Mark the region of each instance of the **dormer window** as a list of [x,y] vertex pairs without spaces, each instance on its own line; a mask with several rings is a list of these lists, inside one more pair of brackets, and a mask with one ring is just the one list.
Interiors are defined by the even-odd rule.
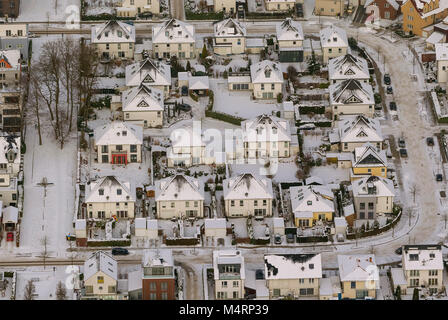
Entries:
[[98,191],[100,196],[103,196],[104,194],[104,190],[103,189],[99,189]]
[[122,194],[122,190],[121,189],[117,189],[117,195],[121,195]]
[[165,36],[169,37],[167,36],[169,36],[169,32],[167,31],[165,31]]
[[409,260],[412,261],[418,261],[419,259],[419,255],[417,254],[410,254],[409,256]]
[[270,78],[271,72],[270,70],[265,70],[265,76],[266,78]]
[[117,33],[118,37],[122,37],[122,31],[117,31]]
[[107,30],[105,33],[105,37],[108,37],[109,36],[109,32]]
[[336,42],[337,40],[337,38],[335,37],[333,37],[333,41]]
[[307,205],[310,205],[308,206],[312,205],[312,201],[307,201]]
[[310,270],[314,269],[314,264],[309,264],[309,268]]
[[127,136],[127,131],[122,131],[122,136]]

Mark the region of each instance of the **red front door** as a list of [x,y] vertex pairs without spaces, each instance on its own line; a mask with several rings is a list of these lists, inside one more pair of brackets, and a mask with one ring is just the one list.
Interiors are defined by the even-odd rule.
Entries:
[[127,155],[125,154],[113,154],[112,157],[112,164],[127,164]]

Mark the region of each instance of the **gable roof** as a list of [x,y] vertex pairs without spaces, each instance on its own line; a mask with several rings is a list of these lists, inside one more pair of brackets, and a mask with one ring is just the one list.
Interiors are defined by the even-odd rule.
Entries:
[[133,125],[129,123],[118,121],[111,122],[112,123],[97,127],[94,131],[95,143],[97,145],[128,145],[143,144],[143,129],[141,126]]
[[348,41],[347,36],[345,30],[342,29],[333,25],[330,25],[330,26],[321,30],[320,33],[321,46],[324,48],[336,47],[337,48],[344,47],[348,47]]
[[214,36],[217,37],[245,37],[246,35],[246,28],[245,24],[233,19],[234,18],[229,18],[214,24]]
[[194,34],[194,26],[192,25],[176,19],[170,19],[156,26],[152,27],[152,40],[153,44],[162,43],[195,43]]
[[292,20],[291,18],[286,18],[283,22],[276,24],[276,28],[277,40],[282,41],[292,41],[297,40],[299,41],[304,39],[303,31],[300,22]]
[[252,83],[283,83],[283,76],[280,65],[278,63],[268,60],[264,60],[255,64],[251,65],[250,69],[251,73],[251,77]]
[[335,212],[333,201],[328,199],[333,199],[334,195],[332,191],[326,186],[321,186],[309,185],[307,186],[295,186],[289,188],[290,192],[291,205],[293,213],[297,217],[307,217],[312,216],[312,213],[317,212]]
[[339,273],[341,282],[348,281],[364,281],[368,280],[379,281],[379,275],[378,270],[376,266],[375,257],[373,254],[367,254],[363,255],[338,255],[338,259]]
[[[366,196],[371,197],[395,197],[393,182],[391,180],[376,176],[371,176],[369,177],[363,178],[352,182],[352,186],[353,192],[354,197],[362,197]],[[369,195],[369,189],[373,191]]]
[[344,116],[338,123],[338,129],[341,143],[349,143],[370,142],[374,143],[383,141],[382,133],[380,124],[378,120],[365,117],[364,115],[358,115],[354,116]]
[[5,62],[5,67],[1,68],[0,69],[1,70],[5,70],[5,69],[9,70],[12,69],[19,70],[20,68],[20,56],[21,58],[20,50],[4,50],[0,51],[0,62],[3,61]]
[[225,179],[223,182],[223,191],[225,200],[233,200],[256,199],[273,199],[272,182],[270,179],[263,177],[256,176],[251,173],[245,173],[234,177]]
[[7,153],[11,151],[12,152],[16,154],[16,156],[13,162],[13,163],[18,164],[20,164],[21,159],[20,158],[21,152],[20,145],[21,147],[20,137],[18,137],[12,134],[10,134],[6,136],[0,136],[0,164],[8,164],[9,162],[7,158]]
[[143,83],[139,86],[137,86],[123,92],[123,101],[122,103],[123,107],[123,111],[163,111],[164,107],[163,98],[164,96],[162,91],[158,89],[146,87]]
[[264,114],[258,116],[254,119],[247,120],[242,122],[241,125],[243,133],[243,141],[274,141],[276,142],[291,141],[290,127],[289,122],[283,119],[273,116]]
[[143,82],[147,86],[171,86],[171,67],[164,63],[147,58],[145,60],[128,65],[125,72],[126,86],[139,86]]
[[273,254],[264,256],[265,274],[266,280],[289,279],[305,279],[322,278],[322,271],[321,254]]
[[97,272],[101,271],[108,276],[115,280],[119,279],[118,278],[118,271],[117,262],[112,256],[107,253],[102,251],[99,251],[92,254],[90,258],[85,261],[84,266],[84,279],[87,280],[94,276]]
[[[135,188],[131,188],[130,182],[122,182],[114,176],[105,176],[96,181],[92,181],[89,188],[87,188],[86,203],[98,202],[102,203],[107,202],[131,202],[135,201]],[[102,190],[102,194],[100,196],[100,190]],[[116,190],[122,190],[120,192]]]
[[[442,251],[441,245],[433,245],[429,244],[427,245],[407,245],[403,246],[402,255],[403,253],[403,270],[444,270],[443,264]],[[411,260],[411,254],[413,255]]]
[[191,201],[198,200],[204,200],[204,189],[201,181],[197,179],[181,174],[175,174],[174,176],[168,177],[160,180],[156,182],[155,195],[155,201],[191,200]]
[[350,79],[342,82],[330,85],[329,89],[330,93],[330,102],[332,105],[339,104],[375,104],[374,100],[372,87],[369,85],[354,79]]
[[329,74],[329,80],[335,80],[358,79],[362,80],[370,78],[367,61],[364,58],[356,57],[350,54],[346,54],[346,55],[335,58],[329,60],[328,64]]
[[377,152],[375,148],[369,143],[367,143],[362,146],[355,148],[353,153],[352,166],[355,167],[375,167],[379,166],[380,167],[387,166],[386,154],[384,150]]
[[[394,0],[384,0],[388,3],[396,10],[398,10],[400,7],[400,5]],[[364,6],[364,7],[368,8],[367,7],[373,3],[376,3],[377,0],[367,0]]]
[[[135,26],[129,24],[124,22],[113,20],[111,20],[103,24],[92,27],[91,34],[91,42],[94,43],[135,43]],[[119,32],[122,32],[120,37]]]

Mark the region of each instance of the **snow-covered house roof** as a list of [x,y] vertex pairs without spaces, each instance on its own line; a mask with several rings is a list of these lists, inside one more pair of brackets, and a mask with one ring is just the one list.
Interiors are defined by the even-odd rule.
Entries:
[[172,251],[171,249],[158,249],[156,250],[145,250],[144,253],[142,260],[143,260],[142,263],[144,267],[162,266],[174,266],[174,260],[173,256]]
[[[387,0],[385,1],[396,10],[397,10],[401,7],[400,6],[397,2],[398,1],[392,0]],[[365,8],[369,7],[368,6],[373,4],[377,0],[367,0],[365,4],[364,5]]]
[[438,43],[435,45],[436,53],[436,60],[439,61],[448,61],[448,43]]
[[330,93],[330,102],[332,105],[357,104],[365,104],[374,105],[374,97],[372,87],[368,84],[359,81],[354,79],[350,79],[342,82],[330,85],[329,89]]
[[325,28],[320,31],[320,39],[322,48],[337,48],[348,47],[348,41],[347,36],[345,30],[342,29],[333,25],[328,26],[330,27]]
[[432,0],[404,0],[402,6],[409,2],[413,5],[419,15],[424,19],[434,15],[438,14],[448,8],[448,2],[446,1],[441,1],[440,0],[438,8],[434,5],[431,10],[424,10],[425,4],[429,4],[436,1]]
[[433,245],[405,245],[402,252],[403,256],[403,269],[407,271],[408,270],[444,270],[442,255],[441,245]]
[[112,20],[102,24],[93,26],[91,32],[91,43],[135,43],[135,26],[121,21]]
[[214,279],[219,280],[220,273],[229,273],[224,268],[220,268],[220,266],[225,265],[240,265],[239,271],[239,275],[240,279],[244,280],[246,276],[245,275],[245,267],[244,258],[240,251],[234,250],[217,250],[213,252],[213,257]]
[[260,62],[250,66],[252,83],[283,83],[283,76],[280,65],[274,61],[264,60]]
[[98,251],[93,254],[90,258],[85,261],[84,266],[84,280],[88,280],[98,272],[100,271],[115,280],[118,280],[118,269],[117,262],[112,256],[107,253],[102,251]]
[[170,140],[173,148],[190,147],[205,147],[205,143],[201,131],[193,126],[185,126],[187,127],[178,128],[172,131],[170,135]]
[[273,199],[272,182],[270,179],[263,177],[256,176],[251,173],[247,173],[223,180],[223,191],[225,200],[232,200],[255,199]]
[[0,61],[4,62],[3,63],[3,67],[1,64],[0,66],[0,70],[12,70],[10,69],[18,70],[20,69],[20,65],[21,57],[20,50],[14,50],[1,50],[0,53]]
[[310,279],[322,278],[322,273],[321,254],[273,254],[271,255],[265,255],[264,258],[265,272],[266,280]]
[[322,185],[324,184],[323,179],[317,176],[311,176],[305,180],[305,185]]
[[354,197],[361,197],[366,196],[373,197],[371,196],[382,197],[392,197],[395,195],[393,182],[391,180],[376,176],[371,176],[369,177],[363,178],[352,182],[353,193]]
[[164,96],[161,90],[150,87],[148,87],[143,84],[139,86],[133,87],[130,89],[123,92],[123,98],[122,107],[123,111],[164,111],[164,105],[163,100]]
[[329,76],[329,80],[340,80],[355,79],[362,80],[370,78],[367,61],[360,57],[356,57],[350,54],[349,54],[332,59],[328,62]]
[[314,212],[335,212],[333,200],[334,196],[333,192],[325,186],[317,186],[311,185],[309,186],[296,186],[290,187],[290,195],[292,210],[296,218],[307,218],[312,217]]
[[156,26],[152,27],[152,33],[153,41],[152,39],[153,44],[164,43],[195,43],[194,34],[194,26],[192,25],[176,19],[170,19]]
[[98,145],[141,145],[143,142],[143,128],[140,126],[134,125],[124,122],[120,122],[114,121],[114,122],[95,128],[94,132],[95,144]]
[[193,76],[189,77],[189,89],[192,90],[208,90],[209,88],[209,80],[208,76]]
[[18,208],[13,206],[9,206],[7,207],[2,209],[2,216],[3,214],[2,223],[4,224],[8,223],[12,223],[17,224],[18,220],[18,216],[19,212],[18,213]]
[[363,146],[355,148],[353,154],[352,163],[352,167],[383,167],[387,166],[386,154],[384,150],[376,151],[376,147],[372,146],[370,143],[365,143]]
[[125,76],[126,86],[138,86],[142,83],[148,86],[171,86],[171,67],[168,65],[161,62],[153,60],[149,58],[139,62],[137,62],[127,66],[125,72]]
[[13,162],[15,164],[20,164],[21,154],[21,142],[20,137],[11,134],[7,136],[0,136],[0,164],[7,164],[11,162],[7,159],[9,154],[9,159],[14,159]]
[[247,120],[242,122],[241,125],[243,133],[243,140],[247,142],[267,141],[276,142],[291,141],[291,137],[290,128],[289,122],[283,119],[270,115],[262,114],[253,119]]
[[130,182],[122,182],[114,176],[107,176],[103,177],[96,181],[92,181],[87,189],[86,199],[86,203],[98,202],[102,203],[107,202],[113,203],[114,202],[132,202],[136,200],[135,192],[135,188],[131,188]]
[[277,24],[276,27],[277,40],[280,41],[303,41],[304,39],[303,31],[300,22],[292,20],[291,18],[287,18],[282,22]]
[[376,266],[375,257],[373,254],[366,254],[364,255],[338,255],[339,274],[341,282],[350,281],[379,281],[379,275],[378,270]]
[[176,175],[169,177],[156,181],[155,192],[155,201],[177,201],[181,200],[185,201],[204,200],[204,190],[202,182],[200,180],[181,174],[176,174]]
[[226,37],[224,38],[233,37],[245,37],[246,35],[246,28],[245,24],[239,21],[232,18],[230,18],[222,21],[216,22],[214,25],[214,36],[217,37]]
[[338,124],[338,128],[340,140],[341,143],[357,143],[368,142],[375,143],[383,141],[382,133],[380,124],[378,120],[366,117],[363,115],[358,115],[354,116],[346,116],[342,117]]

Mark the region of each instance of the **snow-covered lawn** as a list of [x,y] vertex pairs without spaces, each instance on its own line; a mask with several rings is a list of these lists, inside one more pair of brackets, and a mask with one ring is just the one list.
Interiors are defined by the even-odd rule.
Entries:
[[215,102],[214,103],[214,111],[225,113],[235,116],[247,119],[250,119],[262,114],[270,114],[279,110],[279,108],[274,100],[270,101],[263,101],[251,100],[252,91],[234,91],[232,92],[228,90],[227,81],[210,79],[210,86],[214,93]]
[[78,8],[78,12],[80,12],[80,0],[27,0],[25,1],[21,1],[20,6],[20,12],[17,21],[31,21],[36,22],[57,21],[65,21],[73,12],[73,7],[69,6],[75,6]]

